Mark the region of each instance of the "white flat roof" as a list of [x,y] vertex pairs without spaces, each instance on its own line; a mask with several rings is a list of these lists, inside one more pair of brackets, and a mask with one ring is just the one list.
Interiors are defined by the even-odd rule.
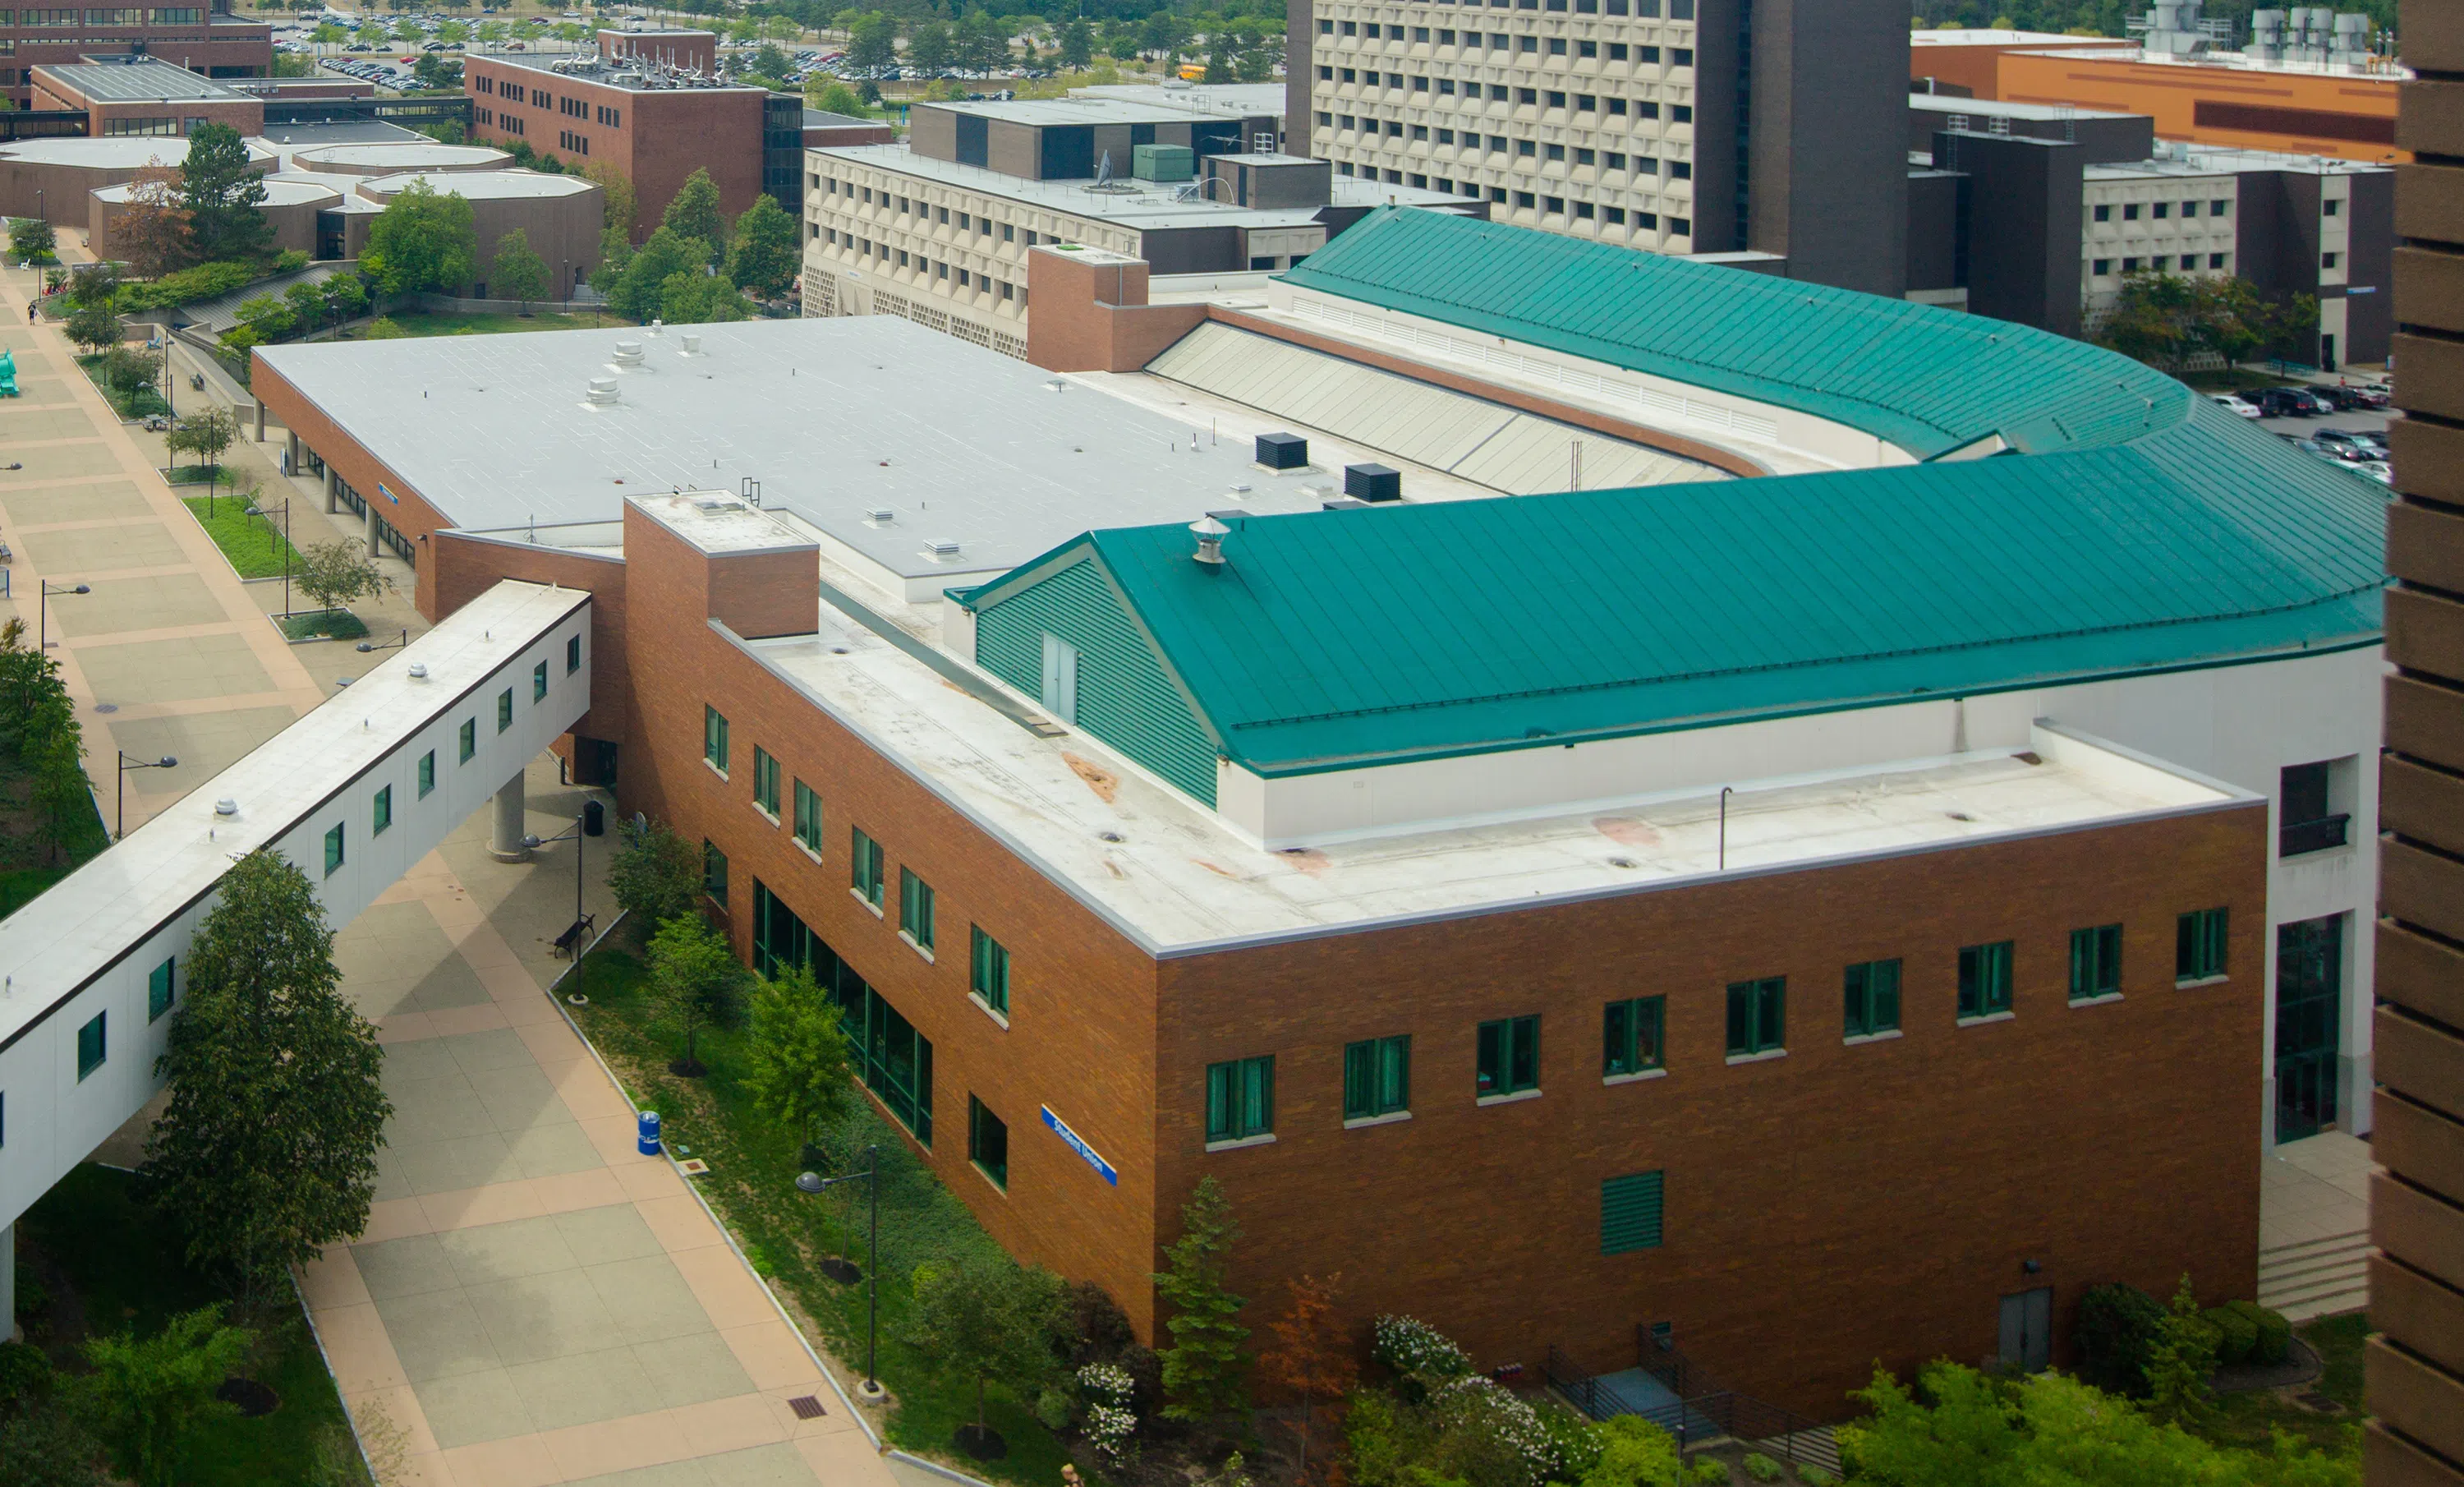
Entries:
[[313,170],[319,166],[365,172],[394,173],[411,170],[472,169],[498,164],[511,165],[512,157],[504,151],[488,146],[449,144],[425,140],[400,143],[361,143],[322,145],[295,151],[291,159],[295,169]]
[[[822,633],[746,643],[751,655],[1150,951],[1164,953],[1672,887],[1722,876],[1717,792],[1584,807],[1499,824],[1419,831],[1287,853],[1254,846],[1193,802],[1125,766],[1103,744],[1072,729],[1042,738],[895,645],[824,605]],[[1725,873],[1750,874],[2216,808],[2251,798],[2040,728],[2035,764],[2014,751],[1997,751],[1815,781],[1747,783],[1728,800]]]
[[[270,176],[265,179],[265,197],[263,205],[271,207],[290,207],[339,201],[342,192],[316,181]],[[118,203],[129,201],[137,188],[135,182],[98,189],[92,195],[106,202]]]
[[1070,98],[1106,99],[1162,105],[1221,117],[1282,116],[1286,109],[1287,95],[1284,83],[1258,83],[1154,85],[1150,84],[1093,85],[1069,89]]
[[[625,499],[676,488],[735,490],[745,477],[760,481],[765,506],[787,509],[900,579],[940,579],[1007,569],[1089,528],[1195,521],[1210,509],[1317,510],[1320,500],[1292,494],[1254,469],[1252,445],[1129,403],[894,317],[756,321],[649,330],[640,327],[264,346],[257,356],[459,528],[490,530],[617,520]],[[589,381],[614,376],[621,401],[607,408],[585,402]],[[640,342],[646,360],[630,368],[613,365],[618,342]],[[957,557],[938,560],[924,549],[934,541],[959,543]],[[700,337],[697,355],[683,350],[686,334]],[[1257,487],[1244,500],[1231,494],[1236,483]]]
[[[135,168],[156,162],[168,166],[184,163],[189,143],[185,137],[121,136],[118,137],[36,139],[0,144],[0,159],[32,164],[73,166],[98,169]],[[277,152],[260,140],[251,139],[243,142],[252,163],[275,161]]]
[[2127,44],[2116,38],[1991,28],[1914,29],[1909,34],[1912,47],[2000,45],[2076,46],[2119,45]]
[[413,181],[423,181],[438,194],[458,194],[469,200],[547,198],[583,194],[600,189],[598,184],[585,178],[517,168],[498,170],[413,171],[368,179],[360,187],[363,193],[387,197],[407,188]]
[[[471,601],[403,651],[167,808],[42,895],[38,905],[0,919],[0,967],[9,989],[0,993],[0,1048],[111,965],[114,958],[210,892],[234,858],[273,842],[400,744],[452,708],[494,671],[591,598],[586,591],[507,581]],[[231,816],[217,816],[214,804],[227,797],[238,805]],[[427,666],[425,680],[408,676],[412,660]]]

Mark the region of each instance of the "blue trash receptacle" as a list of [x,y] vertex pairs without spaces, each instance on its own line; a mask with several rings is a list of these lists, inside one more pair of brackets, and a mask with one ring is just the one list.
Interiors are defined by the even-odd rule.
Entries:
[[658,1156],[662,1150],[660,1115],[653,1111],[642,1111],[637,1116],[637,1149],[642,1155]]

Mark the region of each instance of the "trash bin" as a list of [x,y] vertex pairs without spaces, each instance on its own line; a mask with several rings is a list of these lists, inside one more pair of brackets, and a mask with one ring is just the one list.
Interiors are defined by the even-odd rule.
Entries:
[[637,1123],[637,1152],[647,1156],[661,1155],[661,1122],[659,1114],[650,1110],[638,1113]]
[[601,801],[595,798],[585,800],[583,815],[583,830],[585,836],[595,837],[603,835],[605,832],[605,809]]

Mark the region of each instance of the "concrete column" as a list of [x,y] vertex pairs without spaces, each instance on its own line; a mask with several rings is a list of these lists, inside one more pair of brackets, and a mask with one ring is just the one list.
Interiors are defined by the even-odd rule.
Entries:
[[285,467],[285,474],[295,476],[299,473],[301,466],[301,445],[297,434],[294,432],[287,434],[287,455]]
[[266,423],[266,407],[261,399],[255,399],[254,404],[254,438],[256,442],[263,442],[265,438]]
[[22,1341],[22,1334],[14,1320],[14,1239],[12,1224],[0,1228],[0,1339],[12,1342]]
[[381,519],[372,495],[364,498],[365,541],[368,556],[373,560],[381,555],[380,537]]
[[529,859],[529,851],[523,844],[525,830],[524,775],[517,771],[495,795],[495,810],[490,853],[496,860],[503,862],[519,862]]
[[339,477],[334,467],[328,462],[324,472],[325,513],[338,514],[341,509]]

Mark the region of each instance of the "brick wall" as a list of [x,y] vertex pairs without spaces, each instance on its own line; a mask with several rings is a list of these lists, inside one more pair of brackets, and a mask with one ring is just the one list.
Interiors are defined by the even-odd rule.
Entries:
[[[399,474],[374,456],[260,357],[253,357],[250,389],[283,427],[298,434],[303,444],[332,467],[363,499],[376,505],[384,522],[409,540],[420,556],[410,587],[415,609],[432,621],[450,610],[438,607],[430,551],[433,536],[451,524],[420,497]],[[399,499],[389,501],[379,492],[380,485]],[[380,550],[379,559],[390,560],[393,554]]]

